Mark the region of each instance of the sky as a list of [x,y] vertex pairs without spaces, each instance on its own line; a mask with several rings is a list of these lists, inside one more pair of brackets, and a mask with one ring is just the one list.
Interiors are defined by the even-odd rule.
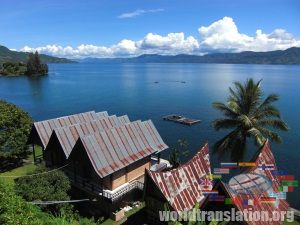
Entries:
[[144,54],[161,54],[165,55],[188,54],[196,54],[201,55],[216,52],[267,51],[287,48],[300,45],[300,0],[294,0],[83,0],[0,0],[0,44],[13,50],[24,51],[37,51],[51,55],[70,58],[99,57],[129,57]]

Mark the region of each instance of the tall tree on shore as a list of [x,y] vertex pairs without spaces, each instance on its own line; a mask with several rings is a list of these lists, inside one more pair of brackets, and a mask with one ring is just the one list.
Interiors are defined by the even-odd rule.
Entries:
[[27,69],[26,74],[29,75],[43,75],[48,74],[48,68],[47,64],[43,64],[41,63],[39,55],[37,51],[34,54],[32,53],[29,54],[29,57],[27,63]]
[[28,147],[27,149],[26,143],[32,124],[32,119],[29,114],[20,108],[13,104],[8,103],[4,100],[0,100],[0,168],[5,167],[6,163],[4,162],[10,163],[8,159],[17,158],[21,158],[25,156],[28,152]]
[[234,88],[229,88],[229,96],[226,103],[216,102],[213,103],[213,107],[223,113],[224,117],[213,121],[213,127],[218,131],[224,129],[231,129],[232,131],[226,136],[215,143],[214,150],[220,154],[228,152],[230,153],[232,159],[236,161],[242,159],[246,146],[247,139],[252,138],[258,146],[262,146],[268,138],[273,141],[280,143],[281,142],[281,138],[279,134],[275,132],[276,130],[287,131],[289,126],[281,119],[279,110],[272,104],[279,100],[279,96],[275,94],[270,94],[264,99],[260,81],[256,82],[252,79],[248,79],[243,85],[239,82],[234,82]]

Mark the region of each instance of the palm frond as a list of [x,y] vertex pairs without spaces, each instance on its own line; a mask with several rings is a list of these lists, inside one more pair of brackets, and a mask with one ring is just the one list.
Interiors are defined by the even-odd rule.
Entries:
[[258,130],[260,130],[261,134],[275,142],[280,143],[282,142],[282,140],[278,133],[275,132],[270,130],[263,127],[257,127]]
[[228,119],[224,118],[222,119],[218,119],[214,120],[212,124],[215,130],[226,129],[235,128],[239,125],[239,121],[235,119]]
[[280,118],[280,114],[279,110],[275,107],[271,105],[268,105],[264,107],[259,110],[258,109],[254,115],[253,115],[257,120],[265,118],[272,117]]
[[244,115],[240,115],[238,118],[238,120],[240,121],[240,125],[241,123],[243,127],[247,128],[252,126],[253,125],[251,120],[247,115],[243,114]]
[[251,136],[254,137],[255,141],[256,144],[260,146],[261,146],[265,143],[266,139],[259,129],[257,129],[253,127],[254,128],[249,129],[247,133]]
[[267,126],[277,129],[284,131],[288,131],[289,129],[288,125],[282,120],[278,119],[269,119],[265,120],[260,120],[257,124],[261,126]]
[[231,117],[229,118],[234,118],[239,115],[234,111],[234,110],[230,108],[226,105],[223,103],[219,102],[215,102],[212,104],[214,108],[220,111],[226,116]]

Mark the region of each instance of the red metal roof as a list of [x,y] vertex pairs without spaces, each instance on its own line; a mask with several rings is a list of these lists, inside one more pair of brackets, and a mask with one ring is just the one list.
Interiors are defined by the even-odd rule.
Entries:
[[82,113],[61,117],[47,120],[36,122],[35,121],[34,126],[40,138],[44,148],[46,148],[47,145],[51,135],[54,129],[60,127],[73,125],[79,123],[84,123],[93,120],[99,119],[105,117],[107,114],[107,112],[101,112],[96,114],[93,110],[89,112]]
[[[258,167],[263,164],[273,164],[276,171],[277,169],[275,159],[271,150],[269,142],[267,141],[254,161],[256,163],[256,167],[251,167],[244,173],[252,173],[264,175],[272,181],[273,191],[278,193],[278,188],[280,184],[279,180],[276,176],[272,174],[271,170],[262,170]],[[252,211],[267,211],[271,217],[273,211],[287,211],[289,206],[288,202],[285,200],[279,200],[279,204],[278,206],[271,204],[263,204],[263,203],[255,205],[254,206],[250,205],[236,204],[237,208],[242,211],[246,209],[252,209]],[[241,201],[246,198],[253,199],[253,196],[238,195],[232,192],[227,184],[222,183],[223,187],[224,186],[231,198],[235,198]],[[250,225],[279,225],[283,222],[279,221],[248,221],[247,224]],[[256,193],[261,195],[261,197],[269,197],[268,191],[263,193]]]
[[76,142],[80,136],[83,136],[97,132],[100,132],[105,130],[110,129],[113,127],[118,127],[130,122],[127,116],[116,117],[115,115],[106,117],[103,118],[98,120],[94,120],[84,123],[79,123],[74,125],[61,127],[59,128],[54,129],[55,136],[51,137],[49,143],[50,143],[52,138],[57,137],[58,140],[65,154],[66,158],[68,158]]
[[138,160],[146,157],[166,149],[168,147],[162,140],[152,122],[149,120],[144,122],[136,121],[121,126],[98,132],[85,136],[80,136],[80,140],[95,170],[100,177],[104,177],[125,167],[133,163]]
[[160,190],[174,210],[178,211],[183,211],[192,209],[196,203],[200,203],[205,198],[202,192],[203,188],[200,184],[203,179],[207,179],[207,175],[211,173],[210,161],[209,156],[209,149],[208,144],[205,144],[191,160],[177,168],[170,171],[165,172],[161,172],[147,171],[150,176],[154,182]]

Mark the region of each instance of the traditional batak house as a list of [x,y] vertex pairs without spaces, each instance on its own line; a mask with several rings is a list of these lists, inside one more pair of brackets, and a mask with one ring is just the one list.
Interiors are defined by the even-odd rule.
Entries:
[[100,112],[96,113],[95,111],[88,111],[90,112],[81,113],[62,117],[46,120],[34,123],[29,136],[27,143],[32,145],[33,149],[34,159],[35,157],[35,145],[41,146],[43,153],[48,143],[54,129],[66,126],[68,126],[80,123],[84,123],[92,120],[96,120],[100,118],[107,117],[109,113],[105,112]]
[[60,166],[65,165],[68,158],[75,144],[79,137],[91,134],[97,132],[99,132],[123,125],[130,122],[130,121],[127,115],[117,117],[114,115],[112,116],[105,116],[101,117],[97,120],[92,120],[88,122],[82,123],[78,123],[74,125],[61,127],[54,129],[45,150],[45,161],[47,166]]
[[150,169],[151,163],[151,155],[159,153],[167,148],[151,121],[133,121],[122,126],[80,137],[76,143],[68,159],[70,165],[67,172],[74,183],[80,188],[101,197],[105,200],[102,204],[106,210],[113,211],[119,207],[123,198],[129,192],[135,189],[143,190],[145,169]]
[[167,208],[172,211],[180,212],[190,210],[198,203],[201,205],[205,198],[203,191],[212,190],[212,183],[210,179],[208,179],[207,175],[211,174],[208,143],[205,146],[201,148],[195,156],[189,161],[177,168],[169,171],[161,172],[156,172],[148,170],[146,172],[145,180],[144,197],[146,204],[147,218],[149,224],[165,224],[160,221],[159,215],[159,211],[163,211]]
[[[272,172],[277,170],[275,159],[272,153],[270,145],[267,140],[260,152],[255,156],[252,162],[255,162],[255,166],[250,167],[236,177],[243,177],[242,181],[237,180],[237,187],[233,187],[228,184],[221,181],[217,182],[214,188],[219,191],[219,195],[224,195],[226,199],[230,199],[231,204],[224,204],[224,202],[210,202],[207,198],[201,209],[205,211],[210,210],[229,210],[234,207],[236,211],[242,211],[246,210],[254,212],[256,211],[263,212],[267,212],[270,219],[274,212],[279,213],[288,211],[289,205],[285,198],[279,197],[281,194],[280,188],[281,182],[278,176]],[[250,221],[236,222],[237,224],[258,225],[278,225],[282,224],[282,220],[274,221],[268,220],[263,221],[261,218],[258,222],[254,220]],[[260,186],[261,182],[261,177],[265,177],[270,183],[270,188],[266,190]],[[261,201],[264,199],[270,199],[275,196],[276,202]],[[265,165],[272,165],[273,169],[264,169]],[[247,194],[241,194],[244,190]]]
[[119,208],[133,191],[143,190],[145,169],[150,169],[151,163],[151,156],[159,153],[168,148],[160,136],[151,120],[130,122],[127,115],[119,117],[114,116],[110,116],[105,112],[96,113],[94,111],[48,120],[34,123],[28,143],[41,145],[45,151],[44,158],[47,165],[53,167],[63,167],[63,169],[70,179],[73,187],[78,189],[89,196],[96,197],[101,208],[107,213],[111,213]]

